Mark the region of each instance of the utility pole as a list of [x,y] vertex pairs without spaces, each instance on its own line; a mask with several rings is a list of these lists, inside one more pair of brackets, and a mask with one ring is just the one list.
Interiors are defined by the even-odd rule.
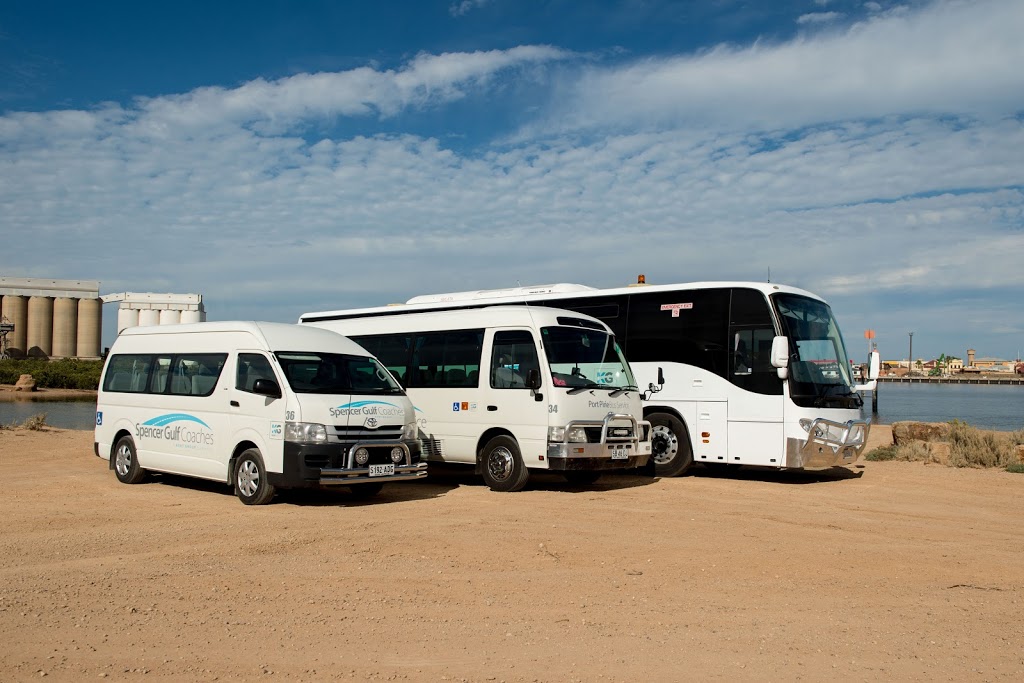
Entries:
[[912,374],[913,362],[912,344],[914,332],[910,331],[909,334],[909,341],[910,345],[909,348],[908,371],[908,377]]

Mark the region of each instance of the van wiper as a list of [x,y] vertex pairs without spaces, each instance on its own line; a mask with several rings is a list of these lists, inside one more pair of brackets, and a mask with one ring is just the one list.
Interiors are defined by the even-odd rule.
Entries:
[[607,386],[595,383],[589,383],[589,384],[581,386],[572,387],[566,394],[573,395],[579,393],[583,391],[595,389],[605,389]]
[[637,391],[640,389],[636,386],[632,385],[628,385],[623,387],[622,387],[615,390],[610,393],[610,397],[615,397],[629,391]]

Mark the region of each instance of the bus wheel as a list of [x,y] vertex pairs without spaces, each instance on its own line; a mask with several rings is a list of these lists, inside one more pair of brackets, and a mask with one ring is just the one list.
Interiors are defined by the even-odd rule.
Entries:
[[568,471],[561,473],[567,482],[574,485],[587,485],[592,484],[599,480],[601,476],[601,472],[597,471]]
[[653,413],[646,417],[652,425],[652,458],[654,465],[655,475],[661,477],[672,477],[684,473],[693,464],[693,457],[692,450],[685,427],[681,421],[673,415],[662,413]]
[[493,438],[485,446],[481,454],[481,466],[483,478],[485,482],[491,490],[505,492],[512,492],[521,490],[525,485],[529,477],[529,473],[523,462],[517,443],[512,437],[502,435]]
[[235,492],[241,502],[247,505],[261,505],[267,503],[274,497],[275,487],[268,482],[265,467],[258,449],[252,448],[243,452],[236,463],[235,474]]
[[117,479],[121,482],[127,484],[138,484],[145,478],[145,471],[139,465],[133,440],[128,436],[124,436],[117,443],[115,447],[115,456],[114,468]]
[[383,483],[376,482],[349,486],[350,496],[355,499],[367,499],[376,496],[383,488]]

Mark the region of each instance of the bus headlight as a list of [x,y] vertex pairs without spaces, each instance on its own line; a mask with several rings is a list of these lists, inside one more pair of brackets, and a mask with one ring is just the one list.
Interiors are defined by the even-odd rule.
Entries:
[[[806,418],[800,418],[799,423],[804,431],[809,433],[813,420]],[[814,436],[818,438],[823,438],[826,434],[826,430],[819,425],[814,427]]]
[[327,432],[325,426],[321,424],[297,422],[285,422],[285,440],[298,443],[327,443]]
[[404,426],[401,438],[404,440],[415,440],[418,436],[418,427],[417,422],[413,421],[408,423]]
[[580,427],[573,427],[568,429],[564,427],[549,427],[548,438],[548,442],[558,443],[567,441],[577,443],[587,443],[587,436],[584,428]]
[[357,464],[361,466],[366,465],[369,459],[369,453],[367,449],[360,447],[355,452],[355,459]]

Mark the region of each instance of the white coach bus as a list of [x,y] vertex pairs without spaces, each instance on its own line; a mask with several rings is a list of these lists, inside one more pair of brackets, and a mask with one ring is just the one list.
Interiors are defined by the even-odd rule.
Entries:
[[[599,289],[571,283],[414,297],[396,310],[407,313],[527,303],[568,309],[598,318],[609,326],[619,340],[641,386],[653,381],[663,367],[666,389],[644,403],[644,416],[654,427],[652,459],[658,476],[673,476],[685,472],[693,462],[816,469],[853,463],[864,449],[870,424],[862,416],[862,399],[854,385],[842,336],[828,303],[812,293],[784,285],[750,282],[700,282]],[[871,354],[869,380],[878,375],[878,353]]]
[[129,328],[119,333],[106,360],[97,399],[94,453],[108,461],[118,480],[129,485],[142,481],[147,471],[181,474],[233,484],[238,498],[247,505],[270,502],[277,488],[347,485],[359,498],[376,494],[384,483],[426,477],[412,404],[395,379],[361,347],[338,334],[292,324],[253,322],[210,322],[204,323]]
[[585,315],[544,307],[513,306],[417,315],[403,307],[386,307],[302,314],[299,322],[345,334],[375,355],[406,388],[416,408],[427,460],[474,465],[492,490],[515,491],[526,485],[530,469],[556,470],[572,483],[592,483],[602,471],[645,466],[651,454],[650,425],[642,420],[641,392],[610,330],[604,323]]

